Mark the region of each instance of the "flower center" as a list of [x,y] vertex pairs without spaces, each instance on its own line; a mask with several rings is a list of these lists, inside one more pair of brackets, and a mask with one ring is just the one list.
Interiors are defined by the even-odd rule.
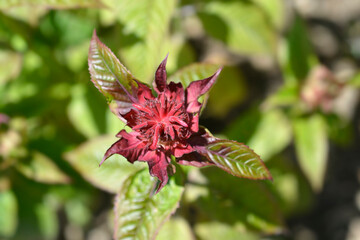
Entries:
[[149,141],[151,149],[156,149],[158,145],[164,146],[171,145],[179,141],[186,139],[191,135],[189,123],[190,119],[189,115],[185,110],[183,103],[176,102],[175,99],[168,98],[164,93],[160,93],[156,99],[149,99],[143,104],[133,104],[137,111],[136,122],[137,125],[133,127],[133,130],[140,132],[144,141]]

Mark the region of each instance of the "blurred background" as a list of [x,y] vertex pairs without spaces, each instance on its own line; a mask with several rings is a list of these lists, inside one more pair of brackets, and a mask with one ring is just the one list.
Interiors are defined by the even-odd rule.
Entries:
[[199,122],[216,135],[247,144],[259,154],[270,170],[274,179],[272,183],[255,182],[230,176],[214,168],[190,169],[183,199],[177,212],[161,230],[157,239],[233,239],[360,240],[360,111],[359,98],[360,76],[360,5],[358,0],[223,0],[0,0],[0,239],[25,239],[104,240],[111,239],[113,195],[109,186],[121,186],[121,169],[129,167],[124,159],[113,157],[111,168],[97,168],[105,151],[115,140],[114,135],[124,126],[109,110],[104,98],[91,83],[87,65],[89,43],[94,28],[100,38],[119,58],[122,63],[141,81],[151,83],[156,67],[169,52],[167,71],[175,79],[187,74],[199,79],[212,75],[219,66],[225,67],[212,91]]

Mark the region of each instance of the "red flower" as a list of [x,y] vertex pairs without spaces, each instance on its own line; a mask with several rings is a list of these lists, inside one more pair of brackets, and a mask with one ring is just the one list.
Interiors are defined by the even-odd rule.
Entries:
[[195,151],[202,146],[205,146],[212,137],[203,129],[198,126],[199,113],[202,105],[198,102],[198,98],[207,92],[215,82],[221,70],[221,68],[212,76],[205,79],[192,82],[185,90],[181,83],[177,83],[171,82],[167,84],[166,66],[167,56],[157,69],[153,86],[158,96],[153,95],[151,89],[147,86],[137,81],[136,82],[138,86],[131,98],[132,106],[128,112],[121,114],[133,131],[128,133],[124,130],[120,131],[117,135],[120,139],[111,146],[107,151],[100,165],[109,157],[114,154],[119,154],[127,158],[129,162],[140,161],[144,161],[148,163],[151,176],[157,177],[161,183],[158,187],[157,192],[167,184],[168,180],[168,168],[172,154],[180,164],[197,166],[212,165],[212,163],[198,155]]

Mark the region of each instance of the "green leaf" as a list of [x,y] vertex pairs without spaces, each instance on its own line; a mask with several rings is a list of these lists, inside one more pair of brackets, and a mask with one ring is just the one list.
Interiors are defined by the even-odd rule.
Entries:
[[355,87],[358,87],[359,89],[360,85],[360,72],[358,72],[349,82],[349,84]]
[[1,12],[5,15],[6,15],[14,19],[20,20],[21,21],[27,24],[34,26],[38,25],[40,20],[45,14],[49,12],[49,10],[43,7],[32,6],[28,6],[24,5],[13,7],[3,7],[5,6],[1,4],[6,2],[0,1],[0,13]]
[[308,38],[308,34],[305,23],[298,15],[294,22],[292,27],[289,32],[287,38],[285,43],[284,41],[280,53],[280,64],[283,69],[284,77],[286,82],[291,84],[295,84],[305,79],[309,72],[312,66],[315,66],[318,61],[312,49],[310,42]]
[[169,49],[170,41],[169,37],[170,21],[176,6],[178,0],[154,0],[150,1],[146,0],[139,0],[137,1],[128,0],[118,1],[117,0],[115,8],[118,9],[118,17],[120,22],[124,27],[123,29],[124,39],[128,38],[130,40],[124,43],[120,53],[129,69],[141,80],[149,83],[153,77],[157,67],[168,52],[171,54],[171,49]]
[[212,222],[207,222],[199,223],[195,225],[195,231],[197,235],[198,235],[200,240],[226,239],[227,240],[237,240],[241,239],[248,240],[257,240],[261,238],[257,234],[245,231],[242,227],[231,226],[220,222],[214,222],[216,221]]
[[65,154],[64,158],[88,181],[95,186],[103,190],[113,193],[117,193],[124,180],[130,175],[142,168],[146,165],[143,163],[137,162],[133,164],[129,163],[125,158],[119,155],[115,155],[110,158],[100,167],[98,166],[106,151],[117,139],[109,136],[104,136],[96,138],[81,145],[77,148]]
[[[92,107],[86,100],[86,88],[82,85],[74,85],[71,90],[72,94],[72,98],[68,106],[67,112],[70,121],[78,131],[88,138],[91,138],[99,135],[100,131],[96,123],[95,118],[93,114]],[[119,120],[117,119],[119,123]]]
[[271,22],[273,26],[280,30],[282,29],[285,23],[285,18],[286,20],[285,13],[286,8],[285,10],[286,5],[284,1],[280,0],[265,0],[267,1],[259,0],[253,0],[266,14],[268,18]]
[[[240,54],[274,54],[276,46],[276,34],[269,22],[264,11],[254,4],[250,2],[240,1],[234,1],[226,2],[214,1],[206,4],[203,11],[199,14],[205,29],[210,35],[223,41],[230,47],[230,49]],[[218,19],[216,24],[223,27],[214,27],[214,19]]]
[[21,173],[32,180],[44,183],[51,184],[60,184],[69,183],[70,180],[68,176],[63,173],[50,158],[39,152],[33,152],[31,158],[28,162],[26,161],[19,162],[16,167]]
[[175,240],[194,240],[195,238],[192,233],[191,228],[188,223],[185,219],[178,217],[174,217],[176,218],[172,218],[164,224],[155,240],[170,240],[168,239]]
[[0,10],[5,10],[10,8],[27,6],[28,7],[41,7],[51,9],[59,9],[80,8],[93,8],[104,7],[100,0],[34,0],[30,1],[26,0],[3,0],[1,1],[0,2]]
[[18,218],[17,214],[18,212],[18,208],[16,196],[14,194],[11,190],[7,190],[3,191],[0,191],[0,207],[1,211],[0,218],[0,236],[10,237],[15,233],[17,225]]
[[168,185],[153,197],[153,192],[157,183],[156,178],[150,177],[148,170],[144,169],[131,176],[125,181],[116,197],[115,208],[115,224],[114,239],[155,239],[157,233],[162,225],[177,208],[183,192],[183,187],[177,186],[172,178]]
[[0,50],[0,87],[6,83],[8,81],[16,77],[17,77],[21,70],[22,64],[22,58],[20,54],[10,51],[4,51]]
[[290,123],[285,115],[279,110],[271,110],[273,111],[266,112],[262,114],[262,118],[254,134],[247,144],[259,154],[264,161],[269,160],[273,155],[278,153],[284,149],[289,144],[292,139],[292,131]]
[[[70,121],[78,131],[88,138],[96,137],[104,133],[110,133],[114,134],[122,128],[124,127],[125,123],[121,121],[119,121],[118,117],[111,113],[111,111],[106,107],[106,103],[103,101],[102,97],[92,85],[76,84],[71,89],[71,100],[69,104],[67,109],[68,117]],[[109,113],[113,117],[112,119],[114,123],[116,120],[116,129],[110,132],[108,131],[109,127],[107,119],[108,118],[107,114]]]
[[273,184],[269,182],[259,181],[254,181],[247,179],[234,178],[230,175],[218,170],[214,168],[205,168],[200,171],[206,178],[207,186],[210,193],[206,196],[201,196],[197,201],[195,206],[199,211],[198,218],[210,221],[216,221],[235,226],[241,232],[247,233],[252,231],[270,234],[279,233],[284,229],[284,220],[281,211],[280,205],[273,188]]
[[134,78],[131,74],[120,62],[107,46],[105,46],[98,38],[95,31],[94,32],[90,44],[88,62],[92,81],[101,93],[106,97],[110,107],[115,115],[126,112],[130,109],[132,105],[131,96],[132,88],[135,84]]
[[233,141],[219,139],[207,145],[204,150],[200,150],[201,154],[205,156],[218,167],[222,169],[235,176],[240,177],[252,179],[272,179],[270,173],[258,155],[251,150],[247,145]]
[[308,178],[314,190],[319,191],[322,187],[327,163],[328,147],[327,138],[326,127],[325,123],[320,115],[315,115],[305,118],[297,118],[294,122],[295,145],[300,167]]
[[59,222],[56,210],[55,211],[54,206],[48,202],[43,202],[43,203],[36,205],[35,209],[34,209],[39,225],[40,231],[44,238],[45,239],[56,239],[59,229]]
[[299,89],[297,85],[298,84],[286,84],[282,86],[279,89],[265,101],[265,106],[268,108],[272,108],[280,106],[285,107],[286,107],[297,104],[299,101]]
[[256,104],[250,108],[243,113],[227,126],[224,132],[228,139],[231,139],[239,142],[243,142],[247,143],[252,136],[256,130],[259,123],[261,119],[261,113],[259,108],[257,104]]

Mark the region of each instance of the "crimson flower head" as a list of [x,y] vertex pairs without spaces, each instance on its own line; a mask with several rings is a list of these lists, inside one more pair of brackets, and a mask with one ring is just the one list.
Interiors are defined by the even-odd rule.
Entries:
[[100,165],[108,158],[114,154],[119,154],[125,157],[130,162],[143,161],[148,163],[150,174],[161,180],[156,192],[163,188],[168,181],[168,172],[173,173],[174,169],[171,164],[171,159],[173,155],[177,163],[185,165],[190,165],[198,167],[214,165],[236,176],[254,179],[271,179],[271,175],[257,154],[256,154],[244,144],[229,140],[221,139],[214,137],[204,127],[200,127],[198,121],[202,104],[197,100],[211,89],[221,71],[221,68],[208,78],[202,80],[192,81],[185,89],[181,83],[167,82],[166,66],[167,56],[162,62],[156,71],[153,84],[154,94],[150,87],[135,79],[108,48],[100,41],[95,32],[90,44],[89,57],[89,69],[92,81],[101,93],[105,95],[111,109],[132,131],[121,130],[116,136],[120,139],[107,150]]
[[158,96],[154,96],[150,88],[144,84],[137,81],[138,88],[134,97],[132,97],[132,106],[128,112],[122,115],[128,125],[133,131],[128,133],[124,130],[120,131],[117,135],[120,139],[111,146],[106,152],[101,164],[109,157],[114,154],[119,154],[127,158],[129,162],[140,161],[144,161],[148,163],[151,175],[157,177],[161,183],[156,191],[159,191],[168,182],[168,167],[170,164],[172,154],[176,158],[178,162],[187,165],[194,165],[198,166],[206,164],[201,161],[196,162],[196,157],[192,159],[194,162],[184,160],[191,158],[191,153],[197,150],[196,148],[206,142],[208,137],[204,130],[200,131],[198,121],[201,108],[198,98],[207,92],[215,82],[221,71],[221,67],[216,73],[210,77],[202,80],[193,81],[185,90],[181,83],[167,82],[166,66],[167,56],[157,69],[153,86]]

